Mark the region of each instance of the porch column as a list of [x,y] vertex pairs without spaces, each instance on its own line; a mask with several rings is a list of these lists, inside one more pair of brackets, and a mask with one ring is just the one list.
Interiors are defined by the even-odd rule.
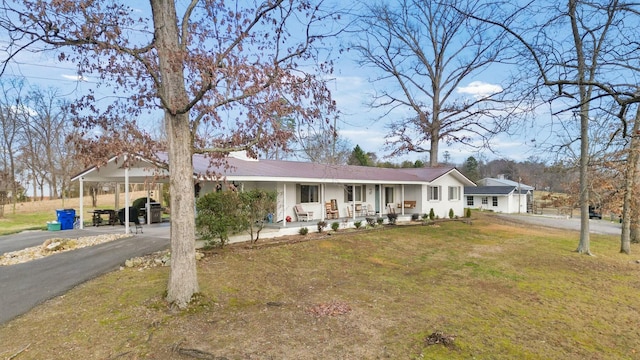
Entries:
[[325,195],[325,185],[323,182],[320,187],[321,194],[320,198],[321,202],[321,221],[325,221],[326,214],[326,210],[325,206],[326,202]]
[[352,184],[352,199],[351,203],[352,213],[352,218],[354,221],[356,217],[355,210],[355,184]]
[[404,202],[404,184],[402,184],[401,187],[401,203],[400,201],[401,207],[401,213],[403,216],[405,211]]
[[83,205],[84,195],[83,191],[84,185],[84,178],[80,176],[80,184],[79,195],[80,199],[79,204],[79,212],[80,212],[79,216],[79,220],[80,222],[79,227],[80,229],[84,229],[84,209]]
[[383,195],[384,189],[383,184],[379,184],[379,195],[378,193],[379,201],[379,210],[378,208],[379,213],[381,216],[385,214],[384,213],[385,206],[383,202]]
[[283,227],[285,227],[287,226],[286,215],[286,209],[287,199],[286,195],[287,191],[286,183],[283,183],[283,223]]

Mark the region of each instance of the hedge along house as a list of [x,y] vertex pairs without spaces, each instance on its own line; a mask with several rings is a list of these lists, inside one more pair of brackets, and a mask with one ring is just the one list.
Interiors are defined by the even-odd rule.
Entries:
[[[277,209],[272,221],[286,227],[288,221],[321,221],[339,217],[345,221],[354,220],[358,217],[385,215],[390,212],[403,216],[428,213],[432,208],[438,217],[447,217],[451,208],[456,216],[463,216],[465,205],[463,194],[464,187],[476,185],[453,167],[395,169],[344,165],[331,165],[303,162],[255,159],[247,157],[244,152],[235,152],[226,157],[227,166],[212,167],[209,158],[197,154],[193,156],[194,178],[199,197],[209,192],[231,190],[241,191],[259,188],[277,193]],[[106,181],[138,183],[164,182],[168,173],[149,160],[137,158],[127,170],[118,165],[117,159],[113,158],[102,168],[90,168],[74,178],[80,181]],[[309,215],[301,219],[297,218],[296,207]],[[159,158],[166,162],[166,155],[160,154]],[[130,179],[126,180],[127,172]],[[220,174],[215,176],[206,174]]]

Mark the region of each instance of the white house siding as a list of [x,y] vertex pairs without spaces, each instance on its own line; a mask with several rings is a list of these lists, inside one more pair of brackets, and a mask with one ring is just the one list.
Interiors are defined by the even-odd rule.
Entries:
[[[489,210],[502,213],[518,213],[518,209],[520,206],[520,212],[526,213],[527,203],[527,199],[526,194],[520,195],[520,204],[518,201],[518,195],[512,193],[508,195],[489,195],[485,196],[479,195],[474,195],[474,206],[467,206],[467,196],[464,197],[465,206],[472,208],[472,209]],[[493,196],[496,196],[498,200],[498,206],[493,206]],[[482,199],[486,197],[487,199],[487,204],[482,204]]]
[[[423,185],[422,188],[423,193],[422,197],[423,203],[421,213],[425,213],[428,214],[433,207],[435,215],[441,218],[448,218],[450,209],[453,209],[455,215],[460,217],[464,216],[464,210],[466,202],[466,198],[464,196],[464,184],[460,182],[451,176],[445,176],[440,178],[428,185]],[[438,186],[440,189],[440,196],[438,200],[429,200],[429,186]],[[450,185],[452,187],[458,187],[459,197],[458,199],[450,200],[448,198],[448,193]]]
[[526,213],[527,205],[527,199],[526,194],[519,195],[515,193],[509,195],[509,204],[507,212],[506,210],[505,212],[512,213]]

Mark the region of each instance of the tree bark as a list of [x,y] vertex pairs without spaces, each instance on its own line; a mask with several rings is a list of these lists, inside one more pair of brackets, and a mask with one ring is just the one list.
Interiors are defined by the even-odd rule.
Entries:
[[185,85],[183,56],[180,41],[174,0],[151,0],[151,4],[155,27],[154,31],[158,56],[161,83],[158,90],[160,97],[164,104],[164,119],[168,138],[171,203],[171,271],[168,282],[167,301],[180,308],[185,308],[191,300],[192,296],[199,291],[195,258],[195,206],[193,182],[192,141],[188,112],[180,112],[189,103]]
[[634,211],[632,211],[632,197],[634,193],[633,190],[636,184],[638,161],[640,149],[640,140],[638,137],[638,133],[640,130],[640,107],[638,107],[636,113],[632,130],[631,139],[629,147],[629,153],[626,165],[625,188],[623,205],[621,243],[621,248],[620,252],[630,254],[631,232],[631,221]]
[[580,195],[581,223],[580,238],[578,247],[576,251],[581,254],[587,254],[591,255],[590,248],[589,219],[589,188],[588,184],[589,150],[589,114],[590,106],[589,101],[591,92],[589,87],[586,83],[587,68],[582,40],[578,28],[578,20],[576,14],[577,0],[569,0],[568,8],[571,22],[572,33],[577,54],[577,73],[580,105],[579,109],[580,125]]

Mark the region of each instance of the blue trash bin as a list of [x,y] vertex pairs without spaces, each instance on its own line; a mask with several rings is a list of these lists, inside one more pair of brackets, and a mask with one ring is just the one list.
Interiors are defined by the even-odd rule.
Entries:
[[75,214],[75,209],[56,209],[57,220],[60,224],[60,230],[69,230],[74,228]]

